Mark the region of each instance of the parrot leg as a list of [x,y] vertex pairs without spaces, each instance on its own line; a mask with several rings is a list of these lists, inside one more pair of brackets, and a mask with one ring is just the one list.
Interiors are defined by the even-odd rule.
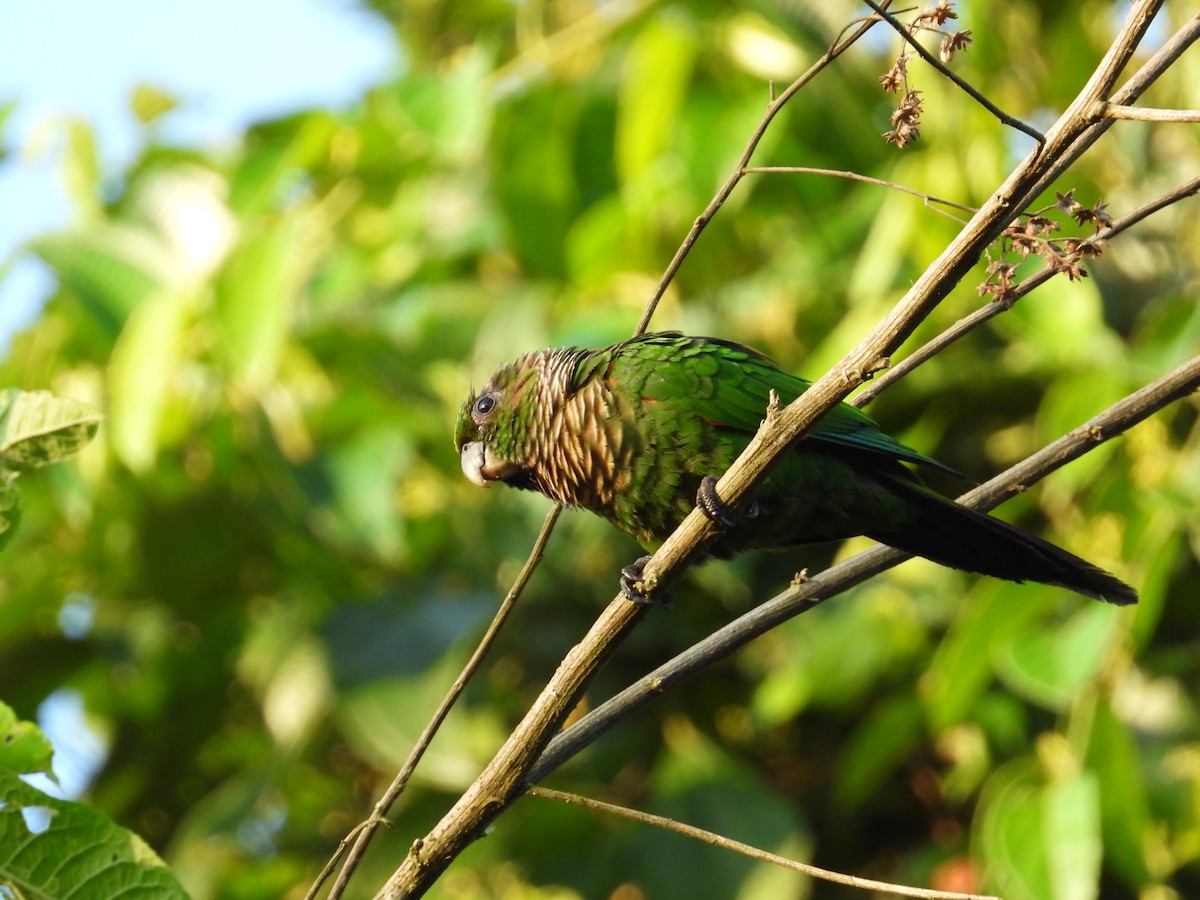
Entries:
[[716,524],[721,530],[728,531],[734,527],[739,517],[754,518],[759,514],[758,501],[751,501],[744,512],[737,512],[720,498],[716,489],[718,478],[709,474],[703,478],[697,493],[696,505],[704,515]]
[[656,593],[650,597],[637,587],[641,581],[645,564],[651,559],[650,555],[644,555],[621,570],[620,589],[623,596],[628,600],[639,605],[660,606],[665,609],[672,609],[673,601],[669,593]]

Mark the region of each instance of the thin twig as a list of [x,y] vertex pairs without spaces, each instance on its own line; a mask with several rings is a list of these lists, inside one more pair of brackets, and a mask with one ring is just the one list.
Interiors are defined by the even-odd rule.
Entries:
[[[709,203],[695,220],[661,277],[645,308],[634,333],[639,336],[646,330],[659,302],[700,235],[723,205],[744,176],[745,169],[775,116],[793,96],[878,22],[874,16],[862,19],[849,35],[835,42],[807,71],[794,81],[779,95],[775,97],[774,84],[770,86],[770,102],[730,174]],[[884,0],[883,7],[889,7],[891,0]]]
[[[735,652],[747,643],[792,618],[909,558],[900,551],[880,544],[791,587],[697,643],[577,720],[549,744],[528,775],[530,785],[540,780],[610,729],[639,711],[663,693]],[[956,502],[983,512],[1018,494],[1058,468],[1093,450],[1097,445],[1128,430],[1162,408],[1200,388],[1200,355],[1118,402],[1090,420],[994,478],[959,497]]]
[[1200,111],[1194,110],[1172,109],[1133,106],[1114,103],[1105,103],[1099,111],[1100,115],[1112,119],[1164,122],[1189,123],[1200,122]]
[[867,4],[888,24],[929,64],[935,68],[978,103],[994,115],[999,121],[1032,137],[1042,146],[1045,142],[1045,136],[1030,125],[1006,113],[998,107],[924,48],[900,21],[873,0],[866,0]]
[[353,838],[354,844],[329,894],[329,900],[336,900],[343,894],[354,871],[379,825],[386,823],[387,814],[406,786],[421,758],[465,687],[483,661],[543,556],[547,543],[562,509],[556,504],[549,512],[524,564],[470,658],[428,722],[392,783],[376,803],[369,818],[355,827],[343,840],[305,896],[305,900],[313,900]]
[[[897,183],[849,171],[823,168],[796,166],[747,166],[742,171],[746,174],[809,174],[841,178],[893,189],[923,199],[926,205],[938,212],[936,205],[942,205],[971,214],[976,213],[976,208],[946,199]],[[957,221],[962,221],[952,216]]]
[[993,896],[917,888],[847,875],[796,861],[694,826],[656,815],[566,792],[540,787],[531,787],[528,794],[574,805],[671,831],[761,861],[799,872],[814,878],[864,890],[929,900],[1001,900]]
[[[1021,282],[1003,301],[993,300],[962,318],[871,382],[849,402],[860,408],[867,405],[889,386],[935,356],[950,345],[1009,308],[1030,292],[1058,273],[1047,266]],[[1177,202],[1200,192],[1200,176],[1165,193],[1117,220],[1096,234],[1095,239],[1107,241],[1153,214]]]

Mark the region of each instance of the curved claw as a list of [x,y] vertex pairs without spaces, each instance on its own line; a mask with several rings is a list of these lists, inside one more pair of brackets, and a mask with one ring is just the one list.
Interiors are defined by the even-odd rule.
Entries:
[[697,491],[696,506],[708,518],[723,531],[728,531],[735,526],[739,518],[754,519],[760,514],[760,508],[757,500],[751,500],[748,504],[744,503],[736,510],[720,498],[716,488],[718,478],[709,474],[703,478]]
[[715,476],[707,475],[702,480],[697,492],[696,505],[703,514],[723,530],[730,530],[735,526],[734,510],[719,497],[716,488],[718,480]]
[[629,601],[640,605],[653,606],[660,606],[665,609],[672,609],[673,603],[670,594],[655,592],[651,597],[640,588],[644,567],[651,557],[647,554],[621,569],[620,590],[623,596]]

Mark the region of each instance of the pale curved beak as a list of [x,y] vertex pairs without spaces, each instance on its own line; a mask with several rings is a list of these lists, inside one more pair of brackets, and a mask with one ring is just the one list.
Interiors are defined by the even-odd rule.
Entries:
[[472,441],[463,445],[461,452],[461,466],[463,473],[472,483],[485,488],[489,486],[483,474],[485,463],[485,447],[481,441]]
[[463,445],[459,455],[463,473],[473,483],[482,487],[488,487],[490,482],[504,481],[520,472],[520,465],[503,460],[489,459],[486,445],[480,441],[472,441]]

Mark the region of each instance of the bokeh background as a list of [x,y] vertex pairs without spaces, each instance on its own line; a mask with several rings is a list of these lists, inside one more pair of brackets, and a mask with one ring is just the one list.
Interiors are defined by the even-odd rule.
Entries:
[[[10,12],[2,43],[0,386],[48,390],[96,404],[107,416],[98,438],[78,459],[23,479],[25,518],[0,565],[0,698],[52,734],[62,787],[144,836],[197,897],[297,897],[391,778],[521,564],[548,507],[541,497],[473,487],[462,478],[449,434],[459,401],[500,362],[532,347],[607,343],[629,335],[665,263],[735,161],[776,84],[791,81],[861,9],[853,5],[691,0],[213,4],[204,11],[129,1],[114,5],[30,4]],[[1016,586],[911,561],[765,637],[601,740],[548,783],[657,812],[839,871],[945,889],[1002,891],[1007,898],[1183,897],[1200,895],[1200,737],[1195,708],[1200,670],[1200,430],[1194,398],[1174,406],[1006,505],[1000,513],[1103,565],[1142,589],[1141,605],[1123,613],[1041,585]],[[1081,283],[1057,279],[884,394],[870,411],[899,438],[982,481],[1198,351],[1196,201],[1185,201],[1120,237]],[[747,178],[693,250],[652,325],[743,340],[814,378],[858,340],[951,238],[956,226],[908,195],[826,177],[774,175]],[[568,512],[505,635],[443,730],[354,880],[351,896],[367,896],[472,779],[615,588],[617,571],[640,551],[601,522]],[[440,897],[862,897],[631,824],[529,797],[465,854],[433,892]],[[754,162],[852,169],[967,203],[980,202],[1030,147],[925,66],[909,64],[925,106],[920,142],[901,151],[883,142],[893,101],[877,84],[900,48],[882,31],[860,44],[795,99],[768,133]],[[975,42],[953,65],[1003,108],[1044,127],[1084,83],[1126,11],[1125,2],[958,3]],[[678,587],[676,609],[650,615],[589,692],[593,704],[789,582],[867,544],[854,543],[704,565]],[[1198,172],[1197,127],[1121,122],[1058,186],[1119,216]],[[1154,106],[1200,107],[1200,58],[1191,53],[1145,99]],[[979,267],[921,329],[913,345],[978,306]],[[1151,50],[1193,11],[1169,2],[1147,41]]]

